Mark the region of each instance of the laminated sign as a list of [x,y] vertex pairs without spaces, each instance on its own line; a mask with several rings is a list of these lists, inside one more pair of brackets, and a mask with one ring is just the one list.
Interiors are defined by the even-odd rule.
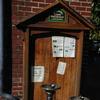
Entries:
[[53,36],[52,39],[52,47],[53,51],[52,49],[53,53],[53,57],[63,57],[63,43],[64,37],[58,36]]
[[66,66],[66,62],[62,62],[60,61],[57,68],[57,74],[64,75],[65,73]]
[[64,40],[64,57],[75,57],[75,51],[76,39],[75,38],[65,37]]
[[53,36],[52,39],[52,47],[53,57],[75,57],[75,51],[76,39],[71,37],[55,36]]
[[44,66],[36,66],[32,67],[32,68],[31,72],[32,70],[31,76],[32,74],[32,82],[43,82],[44,78]]

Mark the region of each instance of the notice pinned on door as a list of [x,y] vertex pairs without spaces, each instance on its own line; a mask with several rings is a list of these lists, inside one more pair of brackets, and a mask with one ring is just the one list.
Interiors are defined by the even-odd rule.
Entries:
[[63,43],[64,38],[63,40],[64,37],[60,36],[53,36],[52,39],[52,47],[53,53],[53,57],[63,57],[63,46],[64,48]]
[[43,82],[44,78],[44,66],[34,66],[33,68],[32,66],[31,74],[32,82]]
[[76,39],[71,37],[55,36],[52,36],[52,47],[53,57],[73,57],[71,58],[75,57],[76,41]]
[[57,74],[64,75],[65,74],[66,64],[65,62],[61,62],[61,60],[58,64],[57,70]]
[[64,57],[75,57],[75,49],[76,45],[75,47],[76,43],[76,39],[74,38],[66,37],[64,40]]

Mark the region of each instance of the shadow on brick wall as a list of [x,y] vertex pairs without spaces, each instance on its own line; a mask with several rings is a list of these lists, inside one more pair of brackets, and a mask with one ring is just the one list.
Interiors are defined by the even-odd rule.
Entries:
[[12,33],[11,28],[11,0],[3,0],[3,58],[4,56],[3,63],[3,92],[7,93],[11,93],[12,78],[11,80],[12,76],[12,60],[11,58],[12,54],[11,56],[12,49],[11,51],[12,47],[12,43],[11,38]]

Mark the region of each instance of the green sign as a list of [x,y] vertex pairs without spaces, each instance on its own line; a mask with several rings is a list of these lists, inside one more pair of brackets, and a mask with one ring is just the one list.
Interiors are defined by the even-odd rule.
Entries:
[[51,22],[64,22],[65,20],[65,10],[61,9],[60,10],[54,11],[53,14],[52,14],[48,17],[48,21]]

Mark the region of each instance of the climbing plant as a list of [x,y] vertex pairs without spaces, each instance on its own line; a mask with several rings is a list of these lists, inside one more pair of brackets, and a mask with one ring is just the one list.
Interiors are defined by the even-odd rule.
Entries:
[[90,31],[90,37],[89,35],[90,40],[100,40],[100,1],[98,0],[93,0],[92,3],[91,7],[92,5],[91,13],[91,19],[92,23],[96,26],[96,28]]

